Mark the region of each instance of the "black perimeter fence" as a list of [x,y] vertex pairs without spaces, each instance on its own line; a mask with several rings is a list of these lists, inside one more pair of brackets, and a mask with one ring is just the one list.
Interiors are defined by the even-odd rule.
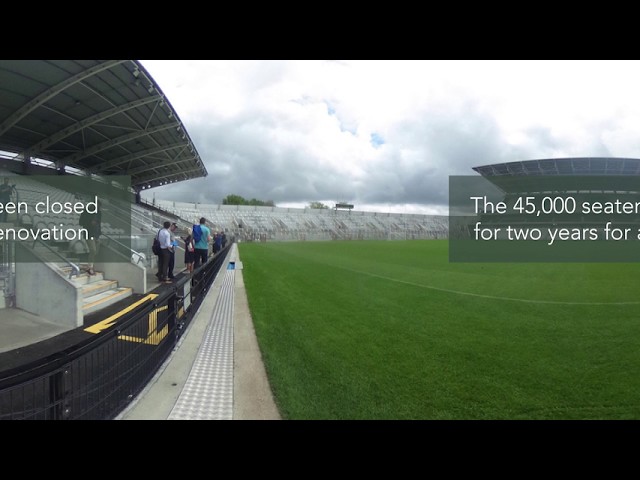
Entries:
[[127,320],[113,326],[82,343],[25,366],[0,373],[0,420],[24,419],[41,420],[107,420],[115,418],[147,384],[171,353],[202,302],[224,262],[231,245],[229,245],[211,260],[194,271],[191,277],[184,277]]

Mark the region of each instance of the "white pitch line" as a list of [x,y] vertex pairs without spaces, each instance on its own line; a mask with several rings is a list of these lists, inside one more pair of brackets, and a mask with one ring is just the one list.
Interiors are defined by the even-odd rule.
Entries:
[[614,306],[629,305],[639,305],[640,301],[616,302],[570,302],[562,301],[540,300],[525,299],[506,297],[487,295],[448,289],[437,287],[401,280],[394,278],[362,271],[351,269],[346,267],[336,266],[339,268],[349,271],[403,284],[434,290],[449,293],[489,299],[538,304],[573,305],[593,306],[602,305]]

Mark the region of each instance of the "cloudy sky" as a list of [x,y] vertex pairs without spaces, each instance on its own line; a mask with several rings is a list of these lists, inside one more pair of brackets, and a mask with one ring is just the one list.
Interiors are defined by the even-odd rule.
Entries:
[[338,201],[352,202],[357,210],[408,213],[447,214],[449,175],[476,175],[470,168],[486,164],[543,158],[593,156],[640,157],[640,61],[287,61],[141,60],[179,115],[209,171],[208,177],[150,190],[145,196],[179,201],[219,203],[230,193],[249,199],[273,200],[277,206],[303,207],[316,200],[332,207]]

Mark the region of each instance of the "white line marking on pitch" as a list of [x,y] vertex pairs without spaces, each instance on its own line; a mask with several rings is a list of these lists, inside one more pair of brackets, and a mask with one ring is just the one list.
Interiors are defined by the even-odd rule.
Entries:
[[437,287],[406,281],[384,276],[362,271],[350,269],[345,267],[338,267],[352,272],[366,275],[413,286],[449,293],[490,299],[539,304],[574,305],[594,306],[599,305],[639,305],[640,301],[616,302],[570,302],[562,301],[540,300],[524,299],[496,296],[473,293],[454,290]]

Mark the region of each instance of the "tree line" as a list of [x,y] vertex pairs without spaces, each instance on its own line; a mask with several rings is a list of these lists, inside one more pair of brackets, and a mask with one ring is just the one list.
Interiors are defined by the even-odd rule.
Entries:
[[[239,205],[262,206],[267,206],[276,207],[275,203],[271,200],[264,201],[253,198],[248,200],[243,197],[239,195],[233,194],[228,194],[222,201],[222,205]],[[329,207],[321,202],[314,201],[309,203],[308,208],[315,209],[328,209]]]

